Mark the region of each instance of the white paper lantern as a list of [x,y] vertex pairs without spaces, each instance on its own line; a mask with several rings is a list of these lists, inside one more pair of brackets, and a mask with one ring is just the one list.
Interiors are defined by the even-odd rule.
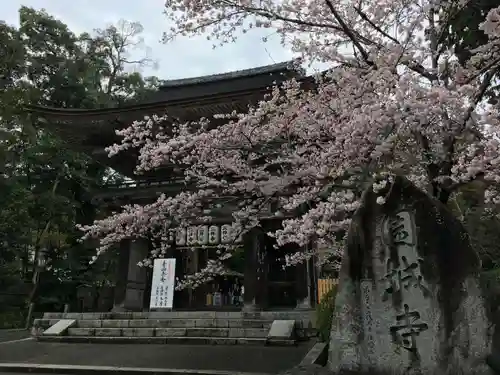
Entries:
[[185,246],[186,244],[186,229],[184,228],[180,228],[176,230],[175,238],[176,242],[176,245],[181,246]]
[[199,244],[204,245],[208,244],[209,233],[208,232],[208,226],[202,225],[197,227],[197,241]]
[[190,226],[187,230],[187,246],[194,245],[197,243],[197,233],[196,229],[198,229],[194,226]]
[[218,244],[220,241],[220,230],[219,226],[215,225],[213,225],[209,227],[209,243],[213,245],[216,244]]
[[230,243],[232,240],[231,236],[231,232],[232,226],[228,224],[224,224],[226,225],[222,225],[221,230],[221,242],[224,244]]

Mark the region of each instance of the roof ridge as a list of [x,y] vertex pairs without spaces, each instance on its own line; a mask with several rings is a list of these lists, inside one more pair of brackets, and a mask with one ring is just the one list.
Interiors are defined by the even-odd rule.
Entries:
[[170,88],[187,85],[192,85],[201,83],[205,83],[231,79],[248,76],[269,73],[269,74],[287,70],[295,70],[301,73],[300,68],[297,64],[298,60],[295,59],[278,63],[246,69],[208,75],[177,79],[167,80],[163,80],[161,83],[160,88]]

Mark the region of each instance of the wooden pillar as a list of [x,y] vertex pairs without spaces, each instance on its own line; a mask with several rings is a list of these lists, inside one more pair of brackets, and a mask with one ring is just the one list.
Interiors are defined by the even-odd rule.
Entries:
[[147,277],[147,273],[145,267],[139,267],[138,263],[143,261],[147,257],[149,250],[149,242],[145,239],[139,239],[134,241],[130,242],[130,248],[127,283],[125,295],[125,301],[124,305],[125,309],[133,311],[142,311],[144,307],[144,292],[146,287]]
[[[204,300],[204,295],[203,290],[199,290],[191,288],[189,292],[189,307],[192,308],[196,307],[200,305],[200,301]],[[204,249],[197,248],[193,252],[191,260],[191,267],[189,272],[191,275],[196,274],[199,270],[199,257],[200,251],[204,251]]]
[[312,307],[314,307],[317,305],[318,287],[318,275],[317,268],[316,263],[317,265],[317,258],[315,254],[310,260],[309,270],[310,282],[310,299]]
[[245,235],[244,240],[244,251],[245,261],[244,278],[244,282],[243,311],[253,311],[257,310],[256,299],[256,255],[254,250],[255,244],[254,236],[256,231],[252,230]]
[[296,294],[297,308],[306,308],[311,306],[308,300],[308,282],[307,263],[303,262],[296,265],[295,268],[296,277],[295,280],[295,290]]
[[113,311],[142,311],[144,307],[144,296],[147,280],[147,273],[145,268],[137,266],[137,263],[143,260],[148,254],[149,248],[147,239],[140,239],[135,241],[123,241],[120,247],[120,254],[118,268],[118,275],[117,286],[115,289],[114,304]]
[[258,306],[262,309],[266,309],[269,305],[269,251],[268,253],[269,240],[266,234],[262,233],[258,240],[258,246],[256,246],[257,266],[257,288],[256,301]]
[[268,283],[269,263],[267,247],[269,244],[268,238],[261,228],[254,228],[245,235],[244,241],[245,263],[244,292],[244,302],[243,311],[254,311],[267,308],[268,304]]
[[149,310],[150,303],[151,299],[152,289],[152,280],[153,268],[146,267],[145,270],[146,274],[145,279],[145,287],[143,295],[143,309],[145,309]]
[[296,266],[296,291],[297,303],[296,308],[301,309],[308,309],[312,308],[313,302],[312,300],[314,291],[313,283],[314,283],[313,263],[313,259],[311,258],[301,263]]
[[[186,273],[185,271],[186,261],[186,256],[185,252],[190,250],[180,248],[173,246],[167,253],[167,258],[175,258],[176,262],[175,271],[175,285],[177,285],[177,280],[183,280]],[[189,304],[189,300],[188,289],[184,289],[180,290],[174,290],[173,309],[178,308],[186,308]]]
[[116,285],[114,289],[114,296],[113,311],[123,310],[125,308],[123,307],[125,300],[126,290],[128,273],[130,249],[128,241],[122,241],[119,246],[118,253],[118,261],[116,273]]

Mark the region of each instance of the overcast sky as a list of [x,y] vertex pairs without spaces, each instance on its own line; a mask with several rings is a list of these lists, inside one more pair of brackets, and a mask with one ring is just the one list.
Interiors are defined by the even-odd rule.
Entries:
[[[50,14],[66,23],[73,32],[78,33],[104,27],[121,19],[139,22],[143,25],[145,44],[150,47],[149,56],[159,63],[156,70],[147,69],[142,72],[147,75],[155,75],[162,79],[184,78],[209,74],[220,73],[266,65],[291,59],[291,53],[281,47],[276,39],[266,43],[261,42],[262,34],[258,35],[254,34],[248,35],[231,45],[213,50],[211,43],[202,38],[178,40],[172,43],[164,44],[160,42],[163,31],[168,29],[168,23],[163,13],[164,0],[145,0],[139,1],[125,0],[3,0],[0,18],[9,24],[18,25],[18,9],[23,5],[39,9],[43,8]],[[137,53],[144,55],[144,51]]]

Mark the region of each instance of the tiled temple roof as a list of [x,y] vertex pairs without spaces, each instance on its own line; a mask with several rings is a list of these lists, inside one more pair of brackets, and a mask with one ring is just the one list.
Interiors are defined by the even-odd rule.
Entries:
[[300,68],[298,68],[295,61],[288,61],[269,65],[224,73],[201,76],[189,78],[168,80],[164,80],[160,86],[160,89],[168,89],[181,86],[203,84],[244,77],[266,74],[271,74],[277,72],[297,69],[302,70],[301,75],[306,73]]
[[[304,79],[304,71],[298,67],[294,61],[290,61],[256,68],[199,77],[164,81],[158,90],[148,102],[115,108],[93,109],[74,109],[31,106],[26,108],[40,120],[36,124],[52,131],[71,147],[88,155],[106,165],[131,178],[136,178],[133,173],[137,155],[122,153],[110,159],[104,151],[105,147],[119,141],[115,131],[124,128],[147,115],[162,115],[167,113],[171,116],[183,120],[193,120],[203,117],[209,118],[218,113],[228,113],[234,110],[243,111],[263,98],[273,84],[292,78]],[[158,179],[161,173],[157,171],[154,176],[145,176],[146,179]],[[164,171],[165,176],[169,176],[170,171]]]

